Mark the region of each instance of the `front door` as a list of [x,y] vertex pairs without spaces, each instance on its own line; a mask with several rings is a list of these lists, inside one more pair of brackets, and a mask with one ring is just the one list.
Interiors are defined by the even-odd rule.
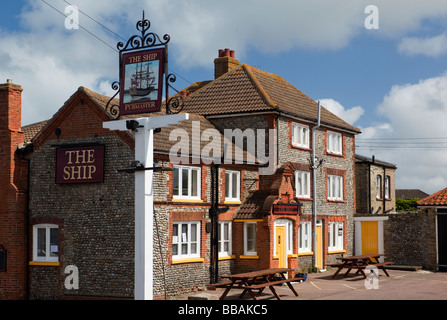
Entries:
[[319,220],[317,221],[316,230],[316,265],[320,270],[323,269],[323,253],[322,234],[322,224],[321,220]]
[[361,224],[361,236],[362,250],[362,254],[372,254],[379,253],[378,246],[378,221],[362,221]]
[[278,258],[278,266],[279,268],[283,268],[287,267],[286,246],[286,227],[284,226],[277,226],[276,229],[276,255]]

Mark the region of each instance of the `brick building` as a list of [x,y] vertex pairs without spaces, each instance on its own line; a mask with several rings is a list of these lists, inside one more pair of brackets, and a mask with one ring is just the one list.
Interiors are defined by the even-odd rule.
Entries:
[[356,155],[356,202],[355,229],[355,254],[379,253],[383,253],[387,254],[387,260],[391,259],[388,254],[387,238],[384,230],[388,230],[389,224],[388,223],[389,215],[396,212],[395,185],[395,173],[397,166],[393,164],[380,160],[359,155]]
[[[157,166],[170,167],[172,171],[154,171],[154,297],[164,299],[204,285],[210,281],[211,244],[209,211],[216,182],[212,179],[213,159],[226,159],[218,166],[219,206],[229,208],[219,215],[219,274],[279,266],[309,267],[316,252],[318,267],[323,268],[342,253],[352,254],[355,210],[355,136],[361,131],[321,107],[321,126],[317,127],[318,104],[279,76],[239,63],[230,50],[220,50],[215,62],[215,80],[197,82],[184,89],[185,102],[184,111],[190,114],[189,120],[162,129],[154,138],[154,159]],[[22,128],[25,136],[19,155],[30,158],[29,179],[29,193],[28,226],[21,233],[29,239],[22,271],[28,273],[29,285],[25,290],[31,299],[133,298],[134,256],[134,192],[133,175],[116,171],[128,167],[134,159],[134,141],[132,132],[117,132],[103,129],[103,123],[114,119],[104,108],[109,98],[80,87],[50,120]],[[75,289],[65,286],[66,266],[75,266],[79,271],[79,286]],[[313,146],[320,165],[313,171],[311,165]],[[313,200],[317,203],[317,225],[313,225]],[[313,247],[312,238],[316,229],[317,247]],[[182,141],[182,134],[192,138]],[[176,155],[181,163],[171,161]],[[10,144],[16,149],[19,141]]]
[[382,214],[396,211],[396,200],[395,177],[395,172],[398,167],[394,164],[376,159],[374,156],[371,158],[356,154],[356,184],[357,188],[356,207],[356,212],[360,214]]

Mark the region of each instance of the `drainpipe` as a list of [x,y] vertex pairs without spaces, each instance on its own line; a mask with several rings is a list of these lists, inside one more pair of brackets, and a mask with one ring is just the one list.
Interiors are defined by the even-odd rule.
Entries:
[[386,199],[385,195],[386,181],[386,168],[387,167],[383,166],[383,214],[387,213],[386,212]]
[[314,265],[316,268],[317,260],[317,252],[316,247],[317,241],[316,234],[317,212],[317,203],[316,180],[316,171],[317,167],[315,155],[315,134],[316,130],[320,127],[320,118],[321,112],[320,101],[318,101],[318,110],[317,125],[312,127],[312,167],[313,189],[313,222],[314,220],[313,229],[313,238],[314,260]]

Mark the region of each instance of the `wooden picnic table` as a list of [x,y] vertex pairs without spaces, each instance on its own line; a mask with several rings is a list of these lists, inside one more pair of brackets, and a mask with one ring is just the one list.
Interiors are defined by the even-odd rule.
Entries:
[[243,291],[239,298],[243,298],[246,292],[255,300],[257,300],[257,296],[252,290],[259,290],[258,295],[268,286],[271,291],[277,300],[282,300],[273,286],[276,285],[286,283],[295,296],[298,296],[298,294],[291,284],[291,282],[302,280],[304,278],[287,278],[285,274],[294,269],[284,268],[270,268],[272,269],[261,270],[224,276],[221,277],[224,278],[229,279],[229,281],[210,285],[207,287],[222,288],[226,288],[219,300],[223,300],[231,289],[242,289]]
[[344,276],[345,278],[349,274],[352,269],[357,269],[356,274],[361,273],[366,279],[367,277],[364,271],[368,266],[374,266],[379,269],[383,270],[387,277],[390,277],[385,268],[385,266],[389,265],[394,264],[394,262],[379,262],[379,258],[385,255],[381,254],[365,254],[363,255],[352,256],[346,257],[342,257],[336,258],[342,261],[341,263],[329,265],[334,267],[338,267],[338,270],[333,274],[332,279],[336,277],[342,269],[348,269]]

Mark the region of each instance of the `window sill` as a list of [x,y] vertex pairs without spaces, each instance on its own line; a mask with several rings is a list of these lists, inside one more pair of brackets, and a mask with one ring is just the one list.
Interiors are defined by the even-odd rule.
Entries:
[[311,252],[308,252],[298,253],[298,256],[306,256],[313,255],[313,254],[312,250]]
[[188,199],[178,198],[174,198],[173,197],[172,202],[187,202],[192,203],[196,202],[199,203],[203,203],[204,201],[200,199]]
[[250,259],[254,260],[259,259],[259,256],[257,255],[243,255],[239,256],[239,259],[245,259],[250,260]]
[[291,148],[296,150],[305,151],[309,152],[313,150],[309,147],[303,146],[294,145],[292,142],[291,147]]
[[[299,256],[296,254],[289,254],[288,253],[287,258],[296,258]],[[273,257],[274,260],[278,260],[280,257],[276,255],[274,256]]]
[[328,151],[325,153],[329,156],[331,156],[341,158],[345,158],[345,155],[343,154],[333,153]]
[[239,200],[226,200],[225,199],[224,204],[241,204],[241,201]]
[[29,264],[31,266],[52,266],[56,267],[60,265],[60,262],[53,262],[37,261],[30,261]]
[[228,255],[230,256],[225,256],[219,257],[219,259],[217,260],[221,261],[234,259],[237,257],[234,255]]
[[328,251],[328,254],[335,254],[346,253],[346,250],[336,250],[332,251]]
[[173,260],[171,261],[171,265],[176,264],[195,263],[199,263],[204,262],[204,258],[186,258],[188,259],[183,259]]

